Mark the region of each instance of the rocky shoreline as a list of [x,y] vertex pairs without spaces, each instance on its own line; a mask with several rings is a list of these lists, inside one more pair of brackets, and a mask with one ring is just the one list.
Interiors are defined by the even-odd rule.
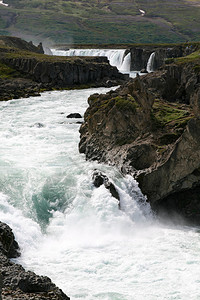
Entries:
[[30,43],[24,41],[18,38],[6,37],[0,37],[0,100],[7,100],[15,98],[34,96],[38,96],[40,92],[48,90],[53,90],[81,88],[98,87],[103,86],[108,87],[122,84],[124,82],[128,79],[128,76],[120,73],[117,68],[110,65],[108,59],[105,57],[62,57],[43,54],[42,44],[37,47]]
[[103,95],[94,94],[88,98],[89,106],[84,117],[84,122],[80,129],[81,137],[79,147],[80,152],[85,154],[87,159],[95,160],[117,166],[122,172],[132,174],[137,180],[142,191],[146,196],[152,207],[159,215],[170,217],[179,215],[189,222],[200,224],[200,196],[199,192],[200,184],[200,141],[199,137],[200,127],[200,61],[199,50],[195,53],[181,59],[172,59],[171,64],[166,65],[157,72],[138,77],[116,90]]
[[[109,87],[121,84],[127,80],[128,77],[118,72],[117,68],[110,66],[106,57],[62,58],[64,57],[56,57],[45,55],[41,44],[37,47],[18,38],[10,37],[0,37],[0,100],[4,100],[23,98],[34,96],[39,96],[42,91],[59,89],[83,88],[104,86]],[[0,221],[0,299],[14,299],[57,300],[66,300],[71,299],[52,283],[51,279],[45,276],[39,276],[32,272],[26,270],[20,265],[14,263],[11,259],[20,256],[20,249],[9,226]],[[108,188],[113,190],[113,187],[109,185]]]
[[7,224],[0,222],[0,283],[0,299],[16,299],[20,300],[24,299],[45,300],[69,300],[70,298],[63,293],[62,290],[55,286],[49,278],[45,276],[39,276],[32,272],[26,270],[20,265],[15,263],[10,259],[20,256],[20,249],[11,229]]

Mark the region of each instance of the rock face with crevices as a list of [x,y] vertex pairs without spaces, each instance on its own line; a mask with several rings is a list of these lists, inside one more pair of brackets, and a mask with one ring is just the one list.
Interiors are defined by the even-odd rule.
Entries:
[[187,44],[171,45],[145,45],[135,46],[130,48],[131,58],[131,70],[138,70],[136,71],[146,70],[147,64],[151,54],[155,53],[152,65],[152,67],[154,71],[159,69],[164,64],[166,60],[174,58],[183,57],[190,54],[196,50],[198,46],[199,45],[193,44],[189,44],[185,43]]
[[87,159],[91,159],[117,166],[123,173],[130,173],[138,180],[141,191],[145,194],[153,209],[161,215],[170,216],[178,214],[190,222],[200,223],[200,215],[199,211],[200,205],[200,130],[200,74],[199,59],[197,54],[197,59],[193,60],[189,57],[186,61],[178,60],[157,72],[138,77],[115,91],[102,95],[93,94],[88,100],[89,105],[84,117],[85,121],[80,129],[80,140],[79,149],[81,153],[85,153]]
[[22,73],[28,75],[33,81],[38,82],[44,84],[48,84],[53,87],[69,87],[75,85],[80,85],[92,83],[105,81],[110,80],[121,80],[126,79],[124,75],[118,72],[117,68],[110,66],[109,62],[106,57],[76,58],[69,58],[64,60],[63,57],[58,59],[50,57],[44,55],[43,59],[34,58],[20,57],[14,58],[6,57],[2,59],[2,62]]
[[4,39],[0,37],[0,100],[6,100],[14,98],[26,97],[38,95],[40,91],[56,89],[64,89],[86,87],[97,87],[104,86],[109,87],[121,84],[125,81],[129,79],[129,76],[120,73],[117,68],[110,65],[108,59],[105,57],[68,57],[48,55],[41,54],[42,45],[41,44],[37,47],[20,39],[16,38],[7,37]]

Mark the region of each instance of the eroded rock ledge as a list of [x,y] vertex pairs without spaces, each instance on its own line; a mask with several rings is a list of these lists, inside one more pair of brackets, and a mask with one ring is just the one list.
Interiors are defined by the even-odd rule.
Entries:
[[70,298],[63,293],[62,290],[55,286],[49,278],[45,276],[39,276],[34,273],[29,271],[25,271],[21,265],[13,263],[9,258],[15,258],[20,255],[20,251],[19,246],[15,239],[12,231],[10,227],[4,223],[0,222],[0,300],[1,298],[1,291],[3,298],[8,300],[13,299],[22,300],[23,299],[46,300],[69,300]]
[[178,60],[174,63],[166,66],[161,70],[135,79],[115,91],[102,95],[94,94],[88,98],[89,107],[85,114],[85,121],[80,130],[81,137],[79,148],[80,152],[86,154],[86,158],[96,160],[117,166],[124,173],[130,173],[138,180],[141,190],[145,194],[153,209],[160,213],[170,215],[177,213],[184,217],[188,220],[200,224],[200,136],[200,77],[199,52],[195,61],[189,57],[188,59]]
[[5,41],[0,36],[0,100],[6,100],[14,98],[26,97],[39,94],[39,92],[44,90],[59,89],[77,88],[106,86],[108,87],[121,84],[128,79],[128,76],[121,74],[117,69],[117,68],[110,65],[108,59],[105,57],[63,57],[40,54],[41,47],[36,47],[20,39],[8,37]]

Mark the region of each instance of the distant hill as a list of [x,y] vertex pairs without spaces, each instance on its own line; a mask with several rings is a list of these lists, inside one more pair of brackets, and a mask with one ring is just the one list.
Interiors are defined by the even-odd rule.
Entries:
[[22,37],[26,39],[31,39],[37,42],[44,40],[50,43],[67,43],[71,44],[76,43],[93,43],[97,44],[108,43],[171,43],[191,41],[200,41],[200,0],[105,0],[76,0],[72,1],[64,0],[3,0],[8,6],[0,5],[0,35],[13,35]]

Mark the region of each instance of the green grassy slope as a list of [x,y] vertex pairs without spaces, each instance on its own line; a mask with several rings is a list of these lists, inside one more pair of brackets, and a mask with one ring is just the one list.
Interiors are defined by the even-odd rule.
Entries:
[[[55,43],[158,43],[164,43],[192,41],[200,41],[200,0],[115,0],[76,0],[72,1],[64,0],[3,0],[10,5],[8,7],[0,6],[0,34],[5,35],[12,34],[27,38],[34,37],[39,40],[47,39]],[[143,9],[146,13],[143,17],[138,9]]]

